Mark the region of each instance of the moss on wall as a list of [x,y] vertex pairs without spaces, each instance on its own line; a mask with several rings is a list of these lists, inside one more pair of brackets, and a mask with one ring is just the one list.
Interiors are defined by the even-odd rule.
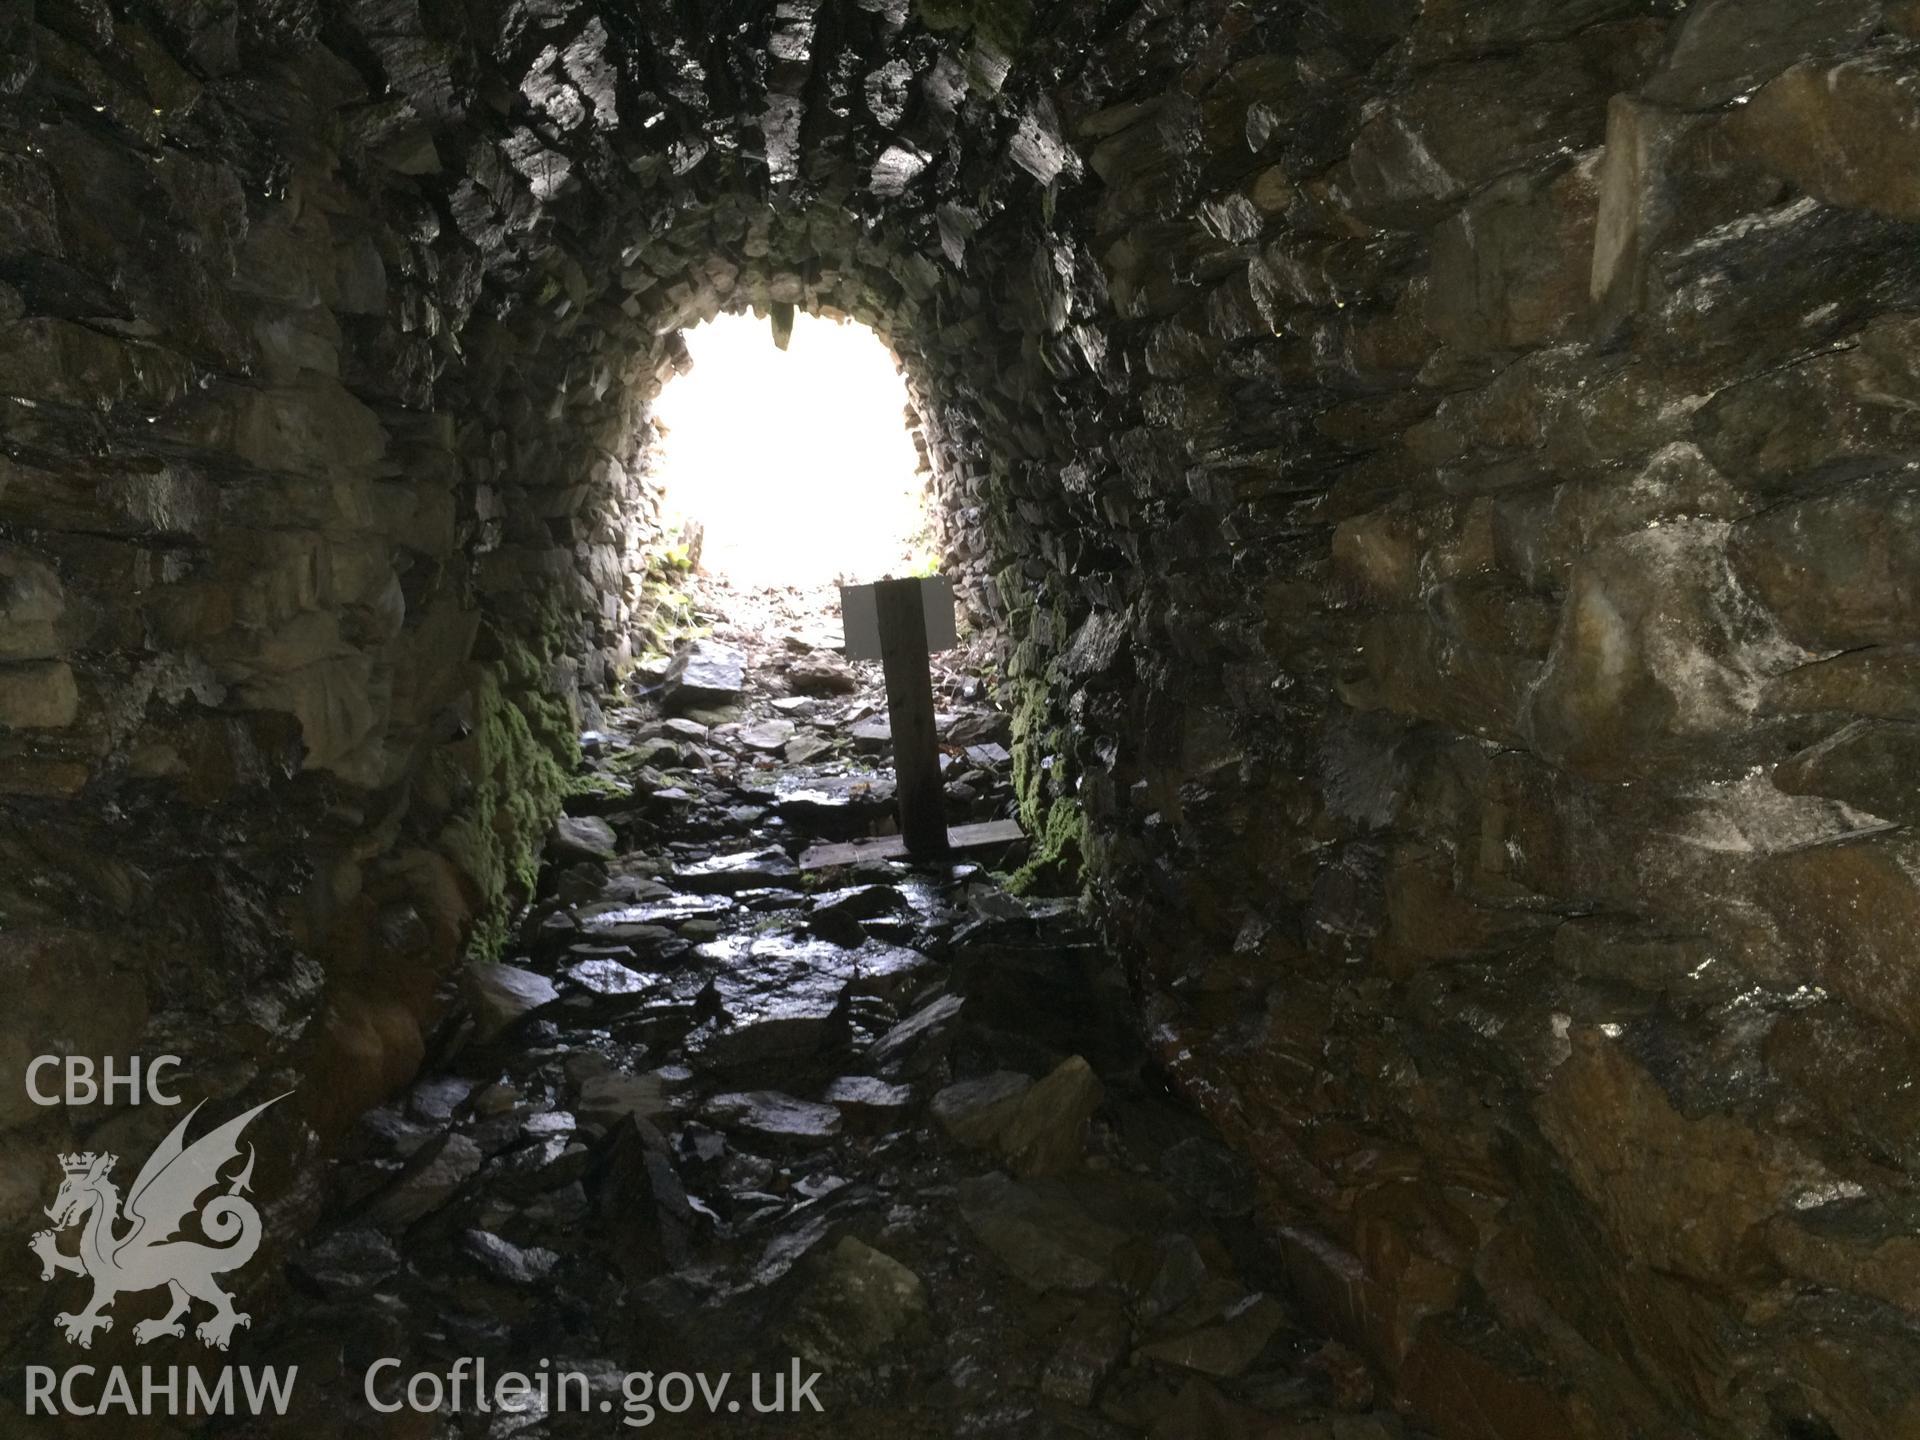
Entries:
[[971,31],[1007,55],[1016,55],[1026,38],[1032,17],[1030,0],[917,0],[915,11],[929,28],[942,31]]
[[1029,860],[1008,882],[1018,892],[1037,887],[1075,889],[1084,883],[1087,851],[1087,821],[1080,803],[1065,794],[1066,735],[1055,708],[1054,697],[1044,680],[1030,674],[1012,681],[1011,755],[1020,822],[1034,845]]
[[1051,709],[1045,687],[1033,681],[1016,684],[1011,721],[1011,747],[1013,775],[1022,824],[1029,834],[1037,834],[1043,826],[1047,799],[1045,792],[1047,773],[1044,763],[1047,757],[1057,753],[1059,734],[1052,724]]
[[576,730],[567,703],[532,687],[508,685],[537,666],[526,648],[508,641],[504,663],[480,671],[473,693],[476,724],[464,744],[443,751],[441,763],[456,770],[455,789],[464,798],[439,835],[439,847],[457,866],[472,896],[475,919],[467,950],[474,958],[497,958],[507,938],[510,914],[534,889],[543,839],[569,788],[579,755]]
[[1088,830],[1086,817],[1078,799],[1062,799],[1046,807],[1044,821],[1032,833],[1033,845],[1028,861],[1008,878],[1007,885],[1014,893],[1026,893],[1037,890],[1077,890],[1084,887],[1088,866]]
[[[437,782],[457,797],[454,814],[440,831],[439,844],[464,876],[476,916],[467,949],[470,958],[497,958],[507,941],[512,913],[534,892],[547,831],[570,794],[613,794],[613,786],[579,775],[581,718],[576,697],[556,683],[567,658],[589,648],[579,634],[590,619],[573,614],[559,596],[549,591],[489,626],[489,643],[496,657],[480,669],[472,694],[473,730],[465,741],[442,752]],[[694,625],[690,598],[680,588],[692,568],[684,551],[666,544],[644,556],[640,612],[650,617],[652,642],[668,650]]]

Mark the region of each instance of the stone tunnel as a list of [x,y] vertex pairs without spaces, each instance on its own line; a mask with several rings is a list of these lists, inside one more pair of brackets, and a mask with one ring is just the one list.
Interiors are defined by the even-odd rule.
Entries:
[[[122,1088],[46,1104],[28,1072],[40,1056],[180,1060],[167,1081],[211,1123],[263,1103],[250,1179],[269,1239],[233,1285],[258,1318],[232,1340],[301,1356],[303,1388],[361,1321],[301,1246],[367,1197],[338,1181],[377,1117],[448,1067],[477,972],[527,963],[557,816],[673,630],[649,405],[686,361],[682,330],[724,312],[847,317],[873,328],[905,369],[945,571],[994,659],[1017,815],[1055,900],[1000,896],[972,925],[1075,924],[1071,954],[1107,978],[1085,995],[1035,961],[992,1008],[1102,1021],[1101,1041],[974,1044],[872,1078],[887,1095],[1062,1091],[1091,1065],[1119,1105],[1118,1041],[1247,1202],[1135,1285],[1114,1215],[1062,1240],[1049,1207],[1125,1160],[888,1161],[889,1129],[858,1140],[870,1178],[831,1194],[793,1169],[813,1229],[785,1260],[830,1376],[827,1428],[780,1435],[1879,1440],[1920,1434],[1920,728],[1920,3],[1862,0],[10,0],[0,11],[0,1277],[6,1435],[82,1433],[73,1405],[36,1408],[32,1367],[225,1361],[192,1341],[133,1346],[138,1297],[87,1354],[55,1328],[86,1294],[30,1250],[70,1154],[122,1153],[121,1186],[184,1113]],[[710,1246],[760,1234],[699,1198],[674,1109],[594,1129],[573,1101],[575,1169],[671,1208]],[[666,1245],[650,1266],[620,1254],[561,1327],[574,1340],[615,1309],[650,1335],[741,1303]],[[1032,1349],[940,1351],[968,1326],[965,1253],[1015,1229],[1077,1262],[991,1294]],[[566,1417],[360,1412],[357,1377],[336,1410],[220,1434],[571,1436]],[[491,1239],[465,1345],[520,1327],[567,1248]],[[880,1220],[993,1180],[1006,1210],[941,1219],[953,1257],[903,1265]],[[379,1205],[400,1272],[432,1271],[425,1210]],[[459,1093],[456,1120],[492,1135],[537,1086]],[[910,1328],[864,1343],[909,1283],[936,1291]],[[92,1434],[179,1436],[200,1422],[140,1413]],[[524,1188],[449,1233],[507,1232]],[[642,824],[662,847],[701,838],[671,817]],[[386,1171],[424,1165],[389,1126]],[[718,1414],[685,1434],[764,1433]]]

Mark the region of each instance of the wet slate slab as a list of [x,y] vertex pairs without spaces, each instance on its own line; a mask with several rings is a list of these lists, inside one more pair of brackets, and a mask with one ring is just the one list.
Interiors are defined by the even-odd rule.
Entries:
[[843,1124],[839,1110],[831,1105],[805,1101],[776,1091],[728,1092],[711,1098],[701,1112],[708,1121],[758,1140],[783,1145],[822,1145],[840,1133]]
[[862,770],[803,770],[784,772],[775,782],[770,797],[775,814],[788,824],[812,834],[836,838],[862,833],[872,821],[891,812],[896,784],[889,772]]
[[663,898],[628,904],[614,902],[596,906],[584,907],[575,914],[576,926],[583,932],[596,935],[619,931],[620,927],[646,925],[675,925],[694,918],[723,916],[733,907],[733,901],[723,896],[699,894],[669,894]]
[[642,993],[651,988],[651,983],[646,976],[612,959],[589,959],[570,966],[566,972],[567,978],[575,984],[595,995],[605,997],[632,995]]
[[773,845],[754,850],[720,855],[674,870],[674,882],[687,890],[705,893],[727,893],[768,886],[777,882],[798,878],[798,866],[784,850]]
[[705,639],[692,642],[677,655],[668,673],[663,694],[663,702],[670,712],[678,714],[725,705],[740,698],[745,684],[745,658],[739,650]]
[[562,1259],[557,1251],[541,1247],[520,1247],[488,1231],[470,1228],[462,1237],[462,1248],[489,1274],[505,1283],[521,1286],[532,1286],[546,1280]]

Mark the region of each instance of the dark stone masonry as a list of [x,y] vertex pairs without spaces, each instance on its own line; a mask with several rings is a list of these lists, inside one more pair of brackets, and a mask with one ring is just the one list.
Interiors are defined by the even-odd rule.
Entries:
[[[1092,1173],[1160,1175],[1167,1232],[1226,1288],[1172,1332],[1121,1263],[1021,1276],[1083,1340],[998,1373],[1003,1410],[891,1409],[883,1366],[844,1395],[836,1435],[1883,1440],[1920,1436],[1920,5],[1913,0],[0,0],[0,1434],[23,1366],[83,1358],[52,1327],[78,1284],[44,1285],[28,1241],[72,1150],[125,1152],[126,1180],[180,1114],[149,1105],[38,1106],[19,1076],[37,1054],[183,1056],[178,1085],[209,1117],[291,1094],[251,1130],[263,1258],[235,1278],[285,1329],[317,1289],[307,1236],[347,1234],[368,1268],[509,1144],[499,1116],[584,1159],[444,1223],[444,1253],[524,1288],[553,1247],[515,1238],[506,1211],[536,1211],[562,1240],[584,1212],[685,1186],[760,1195],[772,1181],[719,1159],[721,1132],[827,1205],[796,1152],[898,1164],[900,1202],[1051,1235],[1056,1172],[1080,1173],[1077,1125],[1109,1136]],[[1085,892],[1078,911],[951,873],[938,904],[814,892],[773,863],[625,940],[630,955],[708,946],[790,912],[812,945],[901,947],[953,966],[863,1021],[861,983],[835,990],[819,1073],[712,1045],[713,985],[671,998],[679,1027],[584,1063],[607,999],[554,947],[594,904],[716,888],[685,877],[728,847],[776,847],[749,751],[778,751],[767,704],[728,717],[662,720],[647,667],[686,627],[683,584],[666,554],[648,410],[687,363],[681,329],[727,310],[870,324],[901,358],[945,569],[979,634],[1004,713],[968,794],[1025,822],[1022,885]],[[931,1246],[811,1214],[809,1288],[770,1329],[839,1362],[965,1325],[927,1302]],[[764,1235],[747,1205],[637,1240],[578,1292],[600,1314],[660,1297],[700,1246]],[[609,1078],[690,1064],[699,1095],[626,1106]],[[1058,965],[979,959],[987,932],[1029,924]],[[1225,1213],[1165,1145],[1247,1190]],[[1189,1106],[1186,1143],[1126,1116]],[[1243,1379],[1279,1370],[1319,1387],[1276,1397]]]

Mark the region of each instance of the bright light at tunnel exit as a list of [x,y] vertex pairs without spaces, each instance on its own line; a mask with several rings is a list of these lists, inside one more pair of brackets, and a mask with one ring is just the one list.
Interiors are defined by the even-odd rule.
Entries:
[[916,471],[918,456],[905,422],[906,387],[884,343],[867,326],[798,314],[787,352],[777,350],[767,321],[748,315],[722,315],[685,333],[694,369],[664,385],[652,411],[667,431],[659,466],[670,524],[689,518],[704,526],[702,567],[739,585],[811,585],[908,573],[925,521],[925,495]]

